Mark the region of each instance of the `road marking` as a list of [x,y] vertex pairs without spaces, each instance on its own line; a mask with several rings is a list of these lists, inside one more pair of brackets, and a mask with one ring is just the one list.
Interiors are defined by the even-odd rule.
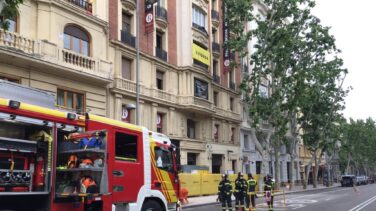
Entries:
[[376,201],[376,196],[373,197],[364,202],[349,210],[350,211],[358,211],[364,208],[375,201]]
[[[290,199],[296,199],[306,197],[312,195],[316,195],[326,193],[338,192],[346,190],[350,190],[350,188],[344,188],[346,189],[335,190],[323,192],[309,194],[296,197]],[[304,194],[304,192],[299,192],[301,193],[295,193],[298,194]],[[317,190],[319,190],[318,188]]]

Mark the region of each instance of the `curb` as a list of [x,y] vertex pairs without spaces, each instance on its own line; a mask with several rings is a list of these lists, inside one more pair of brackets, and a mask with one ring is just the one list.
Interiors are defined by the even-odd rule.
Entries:
[[[306,193],[319,192],[323,190],[325,191],[335,189],[340,187],[342,186],[331,186],[333,187],[328,187],[316,189],[301,190],[295,191],[286,192],[285,195],[287,195],[299,193],[305,192]],[[185,208],[191,208],[204,206],[211,205],[219,204],[219,202],[209,202],[207,203],[196,204],[190,205],[189,204],[181,207],[184,209]],[[274,195],[278,196],[283,194],[282,193],[277,193]]]

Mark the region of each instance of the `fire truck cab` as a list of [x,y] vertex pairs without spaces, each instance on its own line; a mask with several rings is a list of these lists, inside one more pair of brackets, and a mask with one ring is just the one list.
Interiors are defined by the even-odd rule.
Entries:
[[70,112],[57,110],[54,105],[55,97],[50,94],[0,80],[0,210],[35,210],[72,211],[95,210],[116,211],[179,210],[178,196],[179,184],[176,160],[176,149],[167,136],[147,130],[147,128],[86,113],[82,115]]

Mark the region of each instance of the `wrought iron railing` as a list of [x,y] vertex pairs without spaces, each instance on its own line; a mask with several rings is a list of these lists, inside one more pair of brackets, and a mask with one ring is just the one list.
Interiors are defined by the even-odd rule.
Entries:
[[91,3],[87,0],[66,0],[69,2],[77,6],[82,8],[83,9],[84,9],[89,12],[92,13],[92,3]]
[[168,55],[166,51],[157,47],[155,48],[156,52],[156,57],[157,57],[164,61],[167,61],[167,55]]
[[156,9],[156,17],[159,18],[160,18],[166,21],[168,20],[168,16],[167,11],[166,9],[160,6],[157,6]]
[[130,32],[123,30],[121,30],[121,40],[122,42],[127,44],[133,47],[135,47],[136,40],[135,42],[135,36],[133,36]]

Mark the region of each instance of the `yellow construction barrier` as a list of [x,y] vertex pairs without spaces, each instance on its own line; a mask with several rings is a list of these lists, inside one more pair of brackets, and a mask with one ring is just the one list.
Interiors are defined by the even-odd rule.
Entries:
[[[188,196],[213,195],[217,194],[218,190],[218,185],[221,180],[221,174],[210,174],[206,172],[208,171],[198,171],[197,174],[189,174],[183,173],[179,174],[181,186],[181,188],[185,188],[188,192]],[[234,190],[235,187],[235,181],[237,177],[237,174],[231,174],[230,176],[229,174],[229,179],[233,187]],[[259,183],[259,178],[263,178],[262,177],[261,175],[253,175],[254,179]],[[245,179],[247,179],[247,175],[245,173]],[[258,190],[258,184],[255,189]]]
[[221,179],[221,175],[219,174],[202,174],[201,177],[201,195],[213,195],[217,194],[218,190],[218,184],[220,183]]
[[199,174],[189,174],[181,173],[183,174],[179,174],[180,180],[180,184],[181,188],[185,188],[188,192],[188,196],[197,196],[201,195],[201,175]]

